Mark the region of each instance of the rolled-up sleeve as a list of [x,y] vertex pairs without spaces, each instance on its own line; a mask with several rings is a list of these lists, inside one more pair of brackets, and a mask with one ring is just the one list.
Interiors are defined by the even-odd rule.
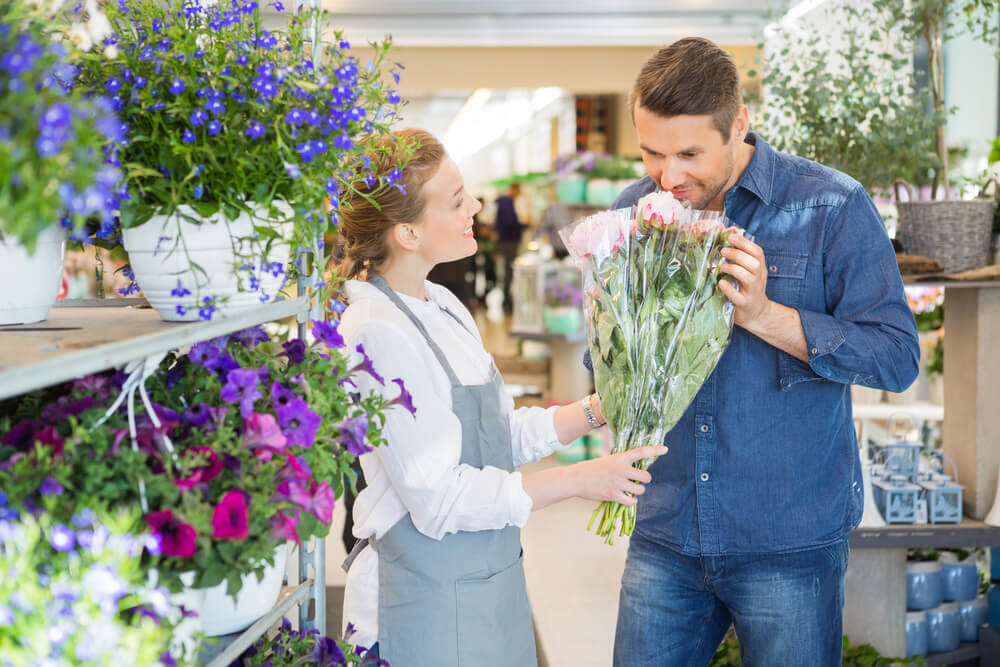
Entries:
[[864,189],[858,186],[831,219],[825,236],[823,268],[827,313],[800,308],[799,312],[808,350],[810,368],[817,376],[845,384],[857,384],[896,392],[903,391],[916,379],[919,368],[919,344],[914,317],[908,305],[894,252],[880,215]]

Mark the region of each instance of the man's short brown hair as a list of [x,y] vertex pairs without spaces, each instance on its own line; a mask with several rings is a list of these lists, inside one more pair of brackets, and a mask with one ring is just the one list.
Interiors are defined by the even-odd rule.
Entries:
[[635,104],[666,118],[683,115],[711,115],[713,123],[725,142],[729,141],[732,125],[742,103],[738,70],[731,56],[711,41],[703,38],[690,37],[679,40],[660,50],[646,61],[635,80],[630,96],[630,108],[634,116]]

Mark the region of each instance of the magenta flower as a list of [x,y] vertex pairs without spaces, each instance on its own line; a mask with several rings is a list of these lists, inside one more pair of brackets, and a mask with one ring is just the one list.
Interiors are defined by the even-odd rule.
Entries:
[[298,457],[286,450],[285,452],[286,458],[286,463],[278,473],[278,478],[284,480],[301,480],[307,482],[312,481],[312,476],[311,471],[308,465],[302,457]]
[[193,468],[189,473],[188,477],[176,480],[175,485],[183,490],[188,490],[199,484],[213,480],[222,472],[223,465],[219,457],[211,448],[202,446],[195,446],[185,451],[185,457],[191,457],[200,454],[205,454],[207,461],[204,465]]
[[172,509],[148,514],[146,518],[149,527],[154,536],[159,542],[162,555],[172,557],[190,558],[195,554],[197,547],[197,532],[194,527],[182,521],[173,514]]
[[297,445],[305,447],[311,447],[315,438],[315,434],[322,421],[321,417],[313,411],[302,398],[295,398],[284,407],[276,409],[278,420],[282,427],[290,445]]
[[409,411],[412,415],[416,416],[416,408],[414,404],[412,395],[407,391],[401,378],[396,378],[390,381],[398,384],[400,391],[400,395],[388,403],[386,407],[399,404]]
[[214,510],[212,519],[213,533],[213,538],[237,541],[245,540],[249,534],[246,499],[245,494],[237,489],[226,493]]
[[312,496],[309,491],[307,485],[298,481],[289,480],[285,480],[278,485],[276,498],[293,503],[303,510],[308,511],[311,509],[312,501]]
[[253,410],[254,402],[262,396],[259,387],[259,376],[256,369],[246,369],[238,368],[229,372],[226,384],[219,393],[221,399],[229,403],[239,403],[242,415],[245,419]]
[[338,348],[344,347],[345,343],[343,337],[338,331],[337,322],[329,323],[322,321],[314,321],[312,332],[314,337],[329,347]]
[[370,359],[367,355],[362,344],[359,343],[356,347],[356,351],[362,355],[363,361],[352,368],[348,371],[348,375],[352,374],[358,371],[364,371],[370,374],[379,384],[384,385],[384,380],[375,370]]
[[301,547],[301,543],[297,530],[299,519],[298,511],[292,510],[288,515],[279,510],[271,519],[271,527],[270,538],[280,540],[293,540]]
[[264,414],[253,412],[245,421],[245,428],[243,437],[244,445],[254,451],[255,456],[262,461],[266,462],[270,461],[273,452],[283,450],[286,445],[287,440],[273,416],[269,414]]
[[333,490],[327,482],[323,481],[319,485],[313,484],[312,499],[310,510],[317,519],[325,525],[329,525],[332,520],[332,516],[335,504],[335,494]]
[[341,425],[340,433],[342,442],[347,449],[349,453],[356,457],[374,449],[365,443],[365,439],[368,427],[368,418],[366,414],[362,414],[356,417],[345,420]]

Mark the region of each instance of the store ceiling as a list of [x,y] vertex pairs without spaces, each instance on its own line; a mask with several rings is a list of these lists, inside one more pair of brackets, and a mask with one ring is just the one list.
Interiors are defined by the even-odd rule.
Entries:
[[763,25],[795,4],[795,0],[495,0],[321,0],[323,8],[331,13],[334,26],[343,30],[356,41],[380,40],[390,33],[398,46],[501,46],[662,45],[682,36],[697,34],[724,44],[750,44],[760,40]]

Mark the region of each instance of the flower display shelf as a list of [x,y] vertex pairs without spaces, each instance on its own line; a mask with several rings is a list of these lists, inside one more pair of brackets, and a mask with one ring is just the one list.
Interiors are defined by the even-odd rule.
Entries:
[[0,326],[0,399],[6,398],[110,368],[157,353],[207,340],[261,323],[295,316],[302,322],[307,318],[308,300],[303,296],[253,308],[228,317],[220,317],[207,322],[175,323],[163,322],[152,308],[130,305],[114,307],[119,300],[106,300],[107,305],[91,305],[99,300],[91,300],[78,308],[71,302],[60,302],[51,312],[47,320],[36,324]]
[[[305,323],[312,317],[309,298],[300,297],[281,300],[204,322],[166,322],[142,299],[108,299],[66,300],[57,303],[46,321],[36,324],[0,326],[0,400],[118,366],[159,353],[211,339],[259,324],[292,317],[296,317],[299,338],[305,336]],[[326,633],[325,568],[325,541],[314,538],[311,550],[304,545],[299,550],[298,581],[284,587],[274,608],[244,631],[219,638],[201,654],[201,663],[217,667],[229,664],[295,606],[299,604],[299,625],[301,629],[317,629],[322,634]]]

